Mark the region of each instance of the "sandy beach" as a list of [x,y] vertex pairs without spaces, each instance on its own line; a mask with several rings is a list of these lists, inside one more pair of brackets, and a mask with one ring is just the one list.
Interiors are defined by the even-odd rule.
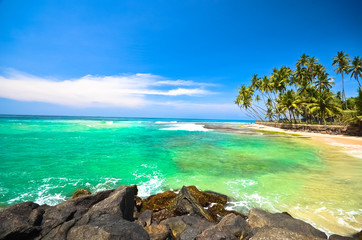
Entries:
[[362,137],[352,136],[336,135],[316,133],[303,132],[297,131],[293,131],[272,127],[262,125],[258,124],[245,124],[244,127],[252,129],[270,131],[277,132],[294,134],[298,134],[302,136],[309,137],[318,142],[339,147],[343,148],[343,151],[355,157],[362,158]]

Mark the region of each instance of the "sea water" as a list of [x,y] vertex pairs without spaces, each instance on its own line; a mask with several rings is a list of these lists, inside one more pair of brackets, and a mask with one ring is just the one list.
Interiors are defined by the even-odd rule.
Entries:
[[211,123],[225,127],[229,121],[234,126],[249,124],[251,121],[241,121],[181,119],[113,118],[91,117],[0,116],[0,206],[4,207],[24,201],[33,201],[40,204],[54,205],[70,198],[76,189],[84,188],[94,192],[115,188],[121,185],[138,184],[139,196],[144,197],[167,190],[180,188],[184,185],[195,185],[202,190],[210,190],[226,194],[231,198],[228,208],[247,213],[250,208],[259,207],[274,212],[287,211],[292,215],[304,220],[329,233],[350,234],[362,229],[362,160],[345,153],[337,147],[316,145],[311,139],[294,136],[260,133],[241,127],[236,131],[227,131],[207,128],[204,126]]

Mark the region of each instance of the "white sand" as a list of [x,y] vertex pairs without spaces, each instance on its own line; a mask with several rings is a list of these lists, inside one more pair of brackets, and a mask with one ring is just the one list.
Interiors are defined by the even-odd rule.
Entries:
[[283,129],[257,124],[246,124],[245,127],[248,128],[262,130],[279,132],[297,134],[304,136],[309,137],[318,142],[331,145],[342,148],[345,152],[355,157],[362,158],[362,137],[351,136],[339,135],[334,135],[318,133],[313,133],[298,131],[294,131]]

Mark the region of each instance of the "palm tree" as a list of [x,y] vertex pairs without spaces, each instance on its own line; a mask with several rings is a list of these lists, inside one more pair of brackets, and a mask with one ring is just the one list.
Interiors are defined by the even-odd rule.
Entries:
[[317,86],[318,85],[320,93],[322,91],[329,91],[329,90],[332,86],[334,83],[331,78],[328,77],[329,74],[325,72],[319,75],[316,81]]
[[329,117],[335,116],[341,113],[342,111],[341,107],[337,100],[334,96],[332,92],[328,91],[322,91],[318,99],[314,98],[312,103],[309,104],[309,108],[311,113],[318,113],[319,115],[319,123],[322,119],[323,120],[325,125],[326,125],[326,118]]
[[297,61],[296,66],[297,68],[301,68],[305,66],[306,66],[309,58],[309,56],[305,54],[304,54],[300,57],[301,58],[297,60],[298,62]]
[[[339,72],[342,76],[342,101],[344,101],[346,97],[345,98],[344,81],[344,73],[348,74],[349,70],[349,63],[350,59],[348,57],[349,55],[344,53],[344,51],[339,51],[338,53],[337,51],[337,56],[336,56],[332,59],[333,61],[332,65],[336,67],[335,71],[338,75]],[[346,105],[347,104],[348,103],[345,102]],[[347,105],[346,106],[347,109]]]
[[271,80],[273,83],[273,90],[277,93],[284,93],[286,89],[286,85],[287,87],[290,83],[293,72],[289,67],[284,66],[279,69],[279,70],[275,68],[273,70],[272,77],[271,75]]
[[362,78],[362,58],[361,60],[358,56],[353,59],[352,64],[350,67],[349,72],[351,72],[351,77],[354,77],[357,81],[359,85],[359,88],[361,88],[361,85],[358,79],[361,78]]
[[289,90],[282,94],[280,96],[278,107],[280,108],[281,112],[286,112],[284,111],[288,110],[290,118],[289,119],[290,123],[292,119],[291,119],[293,116],[294,122],[296,122],[296,118],[295,113],[296,110],[299,110],[299,106],[298,101],[299,97],[298,96],[294,90]]
[[236,97],[235,104],[237,104],[240,108],[244,108],[248,114],[252,116],[254,119],[258,118],[261,120],[263,120],[263,116],[262,118],[259,113],[252,107],[252,103],[253,99],[254,89],[253,89],[249,87],[245,87],[243,84],[239,89],[237,99]]
[[254,74],[254,75],[251,80],[252,81],[251,86],[253,88],[257,90],[259,90],[260,86],[260,79],[258,78],[258,74]]

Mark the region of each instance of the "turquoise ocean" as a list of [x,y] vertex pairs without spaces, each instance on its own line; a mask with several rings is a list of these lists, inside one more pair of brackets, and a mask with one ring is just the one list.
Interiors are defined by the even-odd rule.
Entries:
[[[274,212],[287,211],[294,216],[307,221],[319,228],[330,233],[349,234],[362,229],[362,159],[350,155],[338,147],[318,144],[311,139],[297,136],[257,132],[241,126],[252,121],[244,121],[193,119],[112,118],[94,117],[16,116],[1,115],[0,123],[0,208],[25,201],[33,201],[40,204],[54,205],[70,198],[76,189],[85,188],[93,192],[115,188],[122,185],[138,184],[139,196],[144,197],[170,189],[178,189],[185,185],[195,185],[202,190],[210,190],[226,194],[232,199],[228,207],[246,213],[251,207],[260,207]],[[233,131],[206,128],[205,125],[220,126],[232,126]]]

